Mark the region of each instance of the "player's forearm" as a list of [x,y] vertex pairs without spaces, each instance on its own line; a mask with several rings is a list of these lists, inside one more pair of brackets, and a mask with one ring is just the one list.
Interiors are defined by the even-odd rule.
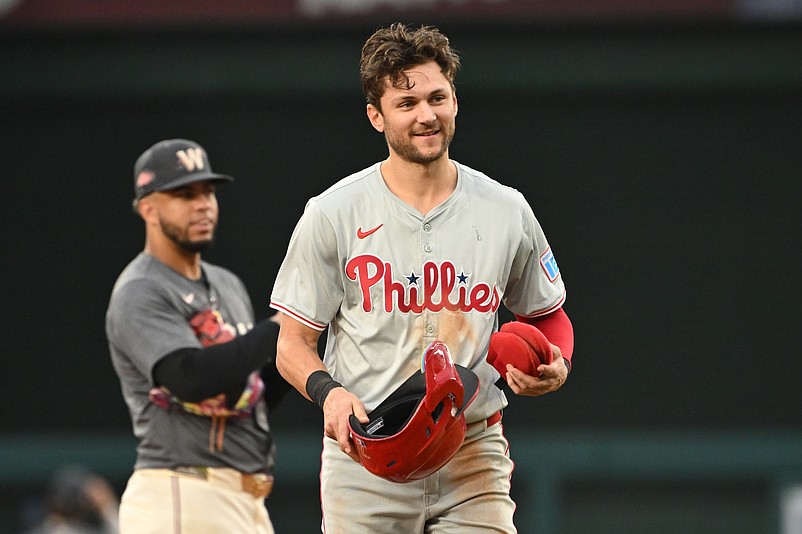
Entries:
[[271,363],[275,359],[276,343],[279,327],[274,321],[265,320],[258,323],[251,331],[228,342],[199,349],[182,349],[166,356],[155,365],[153,372],[154,380],[157,385],[164,386],[183,401],[197,402],[222,392],[228,395],[234,392],[239,395],[249,373]]
[[306,390],[307,378],[315,371],[328,371],[317,353],[317,341],[310,340],[292,333],[285,333],[283,325],[278,342],[276,364],[279,372],[284,378],[289,383],[305,397],[312,401]]

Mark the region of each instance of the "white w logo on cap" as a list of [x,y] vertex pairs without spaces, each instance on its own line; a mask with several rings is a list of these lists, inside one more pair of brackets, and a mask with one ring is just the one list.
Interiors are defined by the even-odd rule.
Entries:
[[185,150],[179,150],[176,154],[179,161],[184,168],[189,172],[193,172],[197,170],[202,170],[205,166],[203,154],[203,150],[199,148],[189,148]]

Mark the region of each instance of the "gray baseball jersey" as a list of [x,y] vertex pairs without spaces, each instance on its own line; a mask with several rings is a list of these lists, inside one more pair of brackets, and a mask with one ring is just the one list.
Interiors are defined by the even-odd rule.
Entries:
[[202,347],[188,321],[198,312],[211,307],[219,311],[229,329],[235,334],[244,334],[253,327],[253,309],[247,292],[240,279],[228,270],[203,262],[201,266],[209,284],[187,279],[149,255],[142,253],[137,256],[120,275],[113,289],[106,317],[106,330],[113,365],[119,377],[122,391],[132,419],[135,434],[139,441],[135,468],[173,468],[177,466],[231,467],[244,472],[266,471],[272,469],[274,452],[263,399],[258,403],[253,417],[231,419],[226,423],[223,450],[209,451],[209,437],[213,424],[210,418],[176,410],[166,411],[149,402],[148,393],[153,386],[152,373],[155,364],[163,357],[177,349]]
[[485,419],[508,404],[503,392],[492,385],[500,376],[485,360],[490,336],[498,327],[497,311],[502,303],[513,313],[531,317],[544,315],[560,307],[565,299],[564,285],[553,254],[540,225],[522,194],[454,161],[458,172],[456,189],[448,199],[424,216],[392,194],[382,179],[379,163],[345,178],[309,201],[294,231],[271,295],[271,306],[320,331],[329,326],[324,362],[332,376],[360,398],[369,412],[420,367],[421,355],[430,342],[440,339],[447,344],[455,362],[471,369],[480,377],[480,393],[465,413],[468,423]]

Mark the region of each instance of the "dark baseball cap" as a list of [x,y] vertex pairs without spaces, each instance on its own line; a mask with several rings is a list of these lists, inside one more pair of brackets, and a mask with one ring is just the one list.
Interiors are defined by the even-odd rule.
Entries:
[[169,139],[158,142],[145,151],[136,161],[134,169],[134,178],[135,198],[138,200],[155,191],[164,191],[177,188],[196,182],[209,180],[213,181],[230,182],[235,180],[230,176],[213,173],[206,151],[196,142],[184,139]]

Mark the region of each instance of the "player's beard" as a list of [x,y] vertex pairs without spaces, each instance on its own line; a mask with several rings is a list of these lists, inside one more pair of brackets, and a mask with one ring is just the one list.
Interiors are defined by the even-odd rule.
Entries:
[[435,161],[441,158],[447,151],[454,136],[455,130],[453,122],[447,127],[442,125],[439,133],[443,134],[441,146],[436,151],[424,154],[414,143],[409,137],[392,135],[389,131],[385,131],[385,138],[390,148],[404,160],[412,163],[421,164],[427,164]]
[[180,248],[188,252],[196,253],[205,251],[210,248],[214,241],[213,237],[208,239],[192,241],[189,238],[186,230],[161,218],[159,220],[162,232]]

